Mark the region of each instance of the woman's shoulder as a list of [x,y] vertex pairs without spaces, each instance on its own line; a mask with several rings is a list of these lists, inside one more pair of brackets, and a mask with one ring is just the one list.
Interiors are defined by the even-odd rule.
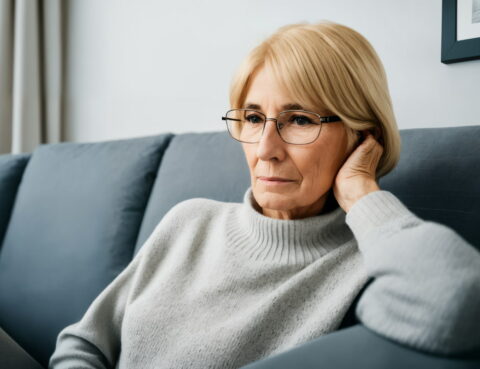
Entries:
[[194,234],[198,232],[202,232],[211,222],[217,223],[223,217],[227,217],[230,213],[232,208],[241,204],[235,203],[223,202],[205,198],[191,198],[179,202],[172,206],[156,226],[145,243],[146,247],[142,245],[142,250],[145,249],[144,253],[158,253],[160,249],[163,254],[170,248],[166,246],[175,243],[182,234]]
[[174,214],[178,216],[189,216],[189,218],[193,214],[200,216],[212,215],[212,213],[218,214],[224,210],[230,209],[234,206],[240,204],[236,203],[226,202],[207,198],[197,197],[184,200],[179,202],[171,208],[167,214],[170,213]]

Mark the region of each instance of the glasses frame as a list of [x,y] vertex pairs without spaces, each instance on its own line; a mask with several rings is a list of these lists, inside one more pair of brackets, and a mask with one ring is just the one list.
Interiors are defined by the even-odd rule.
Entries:
[[[312,143],[320,137],[321,128],[322,123],[332,123],[336,122],[341,121],[340,117],[335,115],[331,116],[322,116],[314,112],[309,111],[305,110],[294,109],[290,110],[284,110],[278,114],[277,118],[267,118],[265,114],[257,110],[253,109],[242,108],[240,109],[229,109],[226,113],[222,118],[225,122],[230,136],[237,141],[245,143],[258,143],[263,135],[267,121],[271,120],[275,121],[276,129],[278,134],[282,141],[288,144],[297,145],[306,145]],[[317,116],[320,122],[320,128],[316,137],[311,141],[307,143],[298,144],[292,143],[285,141],[280,133],[279,123],[278,120],[278,116],[286,112],[302,112],[312,114]],[[228,125],[228,120],[237,121],[242,121],[239,119],[231,118],[227,117],[229,112],[236,110],[235,111],[241,110],[244,111],[250,111],[255,112],[264,116],[265,118],[262,129],[261,135],[259,140],[255,142],[249,142],[240,140],[235,138],[230,131]]]

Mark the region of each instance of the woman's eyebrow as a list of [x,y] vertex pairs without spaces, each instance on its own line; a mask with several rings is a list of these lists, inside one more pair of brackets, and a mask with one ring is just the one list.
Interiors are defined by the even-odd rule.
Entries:
[[[287,110],[305,110],[302,106],[296,103],[287,103],[282,106],[282,109]],[[252,103],[246,103],[244,106],[245,109],[255,109],[260,110],[262,109],[260,105]]]

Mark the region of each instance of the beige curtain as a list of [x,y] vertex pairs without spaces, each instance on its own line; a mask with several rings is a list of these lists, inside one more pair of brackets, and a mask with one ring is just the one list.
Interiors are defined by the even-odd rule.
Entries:
[[40,144],[61,142],[62,138],[62,104],[63,66],[64,2],[60,0],[0,0],[0,154],[31,152]]

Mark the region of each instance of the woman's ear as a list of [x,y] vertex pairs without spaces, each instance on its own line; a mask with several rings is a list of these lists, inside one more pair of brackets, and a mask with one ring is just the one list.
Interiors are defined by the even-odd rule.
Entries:
[[377,141],[381,140],[382,138],[382,133],[381,128],[377,126],[378,127],[371,128],[367,130],[363,131],[361,131],[360,136],[361,136],[360,141],[361,143],[366,137],[366,132],[370,132]]
[[357,146],[361,144],[364,141],[365,137],[364,131],[358,131],[356,132],[358,137],[357,140]]
[[384,143],[381,127],[376,126],[374,132],[374,136],[377,142],[379,142],[383,147]]
[[345,155],[346,153],[347,157],[357,148],[361,141],[361,137],[362,137],[361,131],[353,130],[352,129],[349,133],[349,140],[348,138],[349,145],[346,149]]

